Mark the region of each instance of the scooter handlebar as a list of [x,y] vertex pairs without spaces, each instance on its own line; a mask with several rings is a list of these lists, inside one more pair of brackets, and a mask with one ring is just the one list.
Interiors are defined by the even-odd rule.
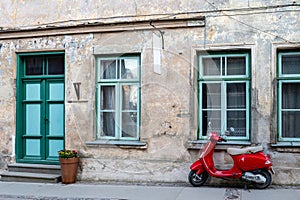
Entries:
[[218,141],[221,142],[227,142],[227,140],[221,137],[220,136]]
[[227,142],[227,140],[220,136],[215,133],[216,132],[211,132],[210,139],[210,140],[220,142]]

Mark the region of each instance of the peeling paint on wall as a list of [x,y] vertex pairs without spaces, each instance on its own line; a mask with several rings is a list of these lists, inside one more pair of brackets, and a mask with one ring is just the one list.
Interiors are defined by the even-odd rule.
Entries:
[[[154,73],[155,57],[153,51],[153,30],[149,29],[96,33],[76,32],[69,34],[0,40],[0,137],[0,170],[9,163],[14,162],[14,144],[16,116],[16,85],[17,67],[16,54],[22,52],[30,52],[65,51],[65,117],[66,147],[79,149],[81,154],[82,168],[80,175],[81,180],[104,181],[170,182],[185,182],[190,165],[198,156],[198,150],[190,150],[187,143],[192,140],[197,140],[198,65],[197,56],[198,51],[219,50],[246,49],[251,51],[251,86],[252,90],[251,121],[251,144],[263,144],[266,152],[271,153],[274,158],[274,167],[279,169],[280,173],[274,177],[274,184],[299,184],[299,148],[281,149],[271,148],[270,142],[276,127],[272,122],[276,121],[274,111],[274,82],[276,75],[274,56],[272,50],[275,44],[287,44],[299,48],[300,21],[292,1],[285,2],[290,5],[285,7],[278,1],[260,1],[242,2],[234,0],[226,1],[218,0],[211,4],[206,1],[168,1],[160,3],[150,1],[122,1],[115,5],[108,1],[103,1],[101,5],[94,1],[73,1],[73,5],[65,1],[50,2],[46,1],[15,1],[11,4],[0,2],[0,8],[5,11],[0,14],[0,35],[11,29],[17,31],[35,28],[39,31],[48,31],[52,28],[72,28],[86,25],[106,23],[126,22],[130,26],[135,22],[141,20],[172,18],[193,15],[205,15],[205,27],[192,27],[163,29],[164,35],[164,49],[160,49],[160,73]],[[123,55],[128,53],[141,55],[141,141],[147,144],[142,148],[123,146],[88,145],[87,142],[96,141],[96,78],[97,58],[109,55]],[[218,166],[229,166],[231,161],[223,151],[218,151],[215,156]],[[74,88],[75,83],[80,83],[80,99]]]

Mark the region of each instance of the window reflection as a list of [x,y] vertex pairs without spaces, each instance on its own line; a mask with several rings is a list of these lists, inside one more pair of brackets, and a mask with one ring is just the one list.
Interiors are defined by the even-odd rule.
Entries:
[[125,60],[121,60],[121,73],[122,79],[137,79],[138,77],[138,60],[134,59],[123,59]]
[[221,59],[219,58],[202,58],[203,74],[203,75],[212,76],[214,75],[219,76],[220,74],[221,63]]
[[122,89],[123,93],[122,106],[124,111],[125,110],[136,110],[137,108],[137,87],[138,89],[137,85],[123,85]]

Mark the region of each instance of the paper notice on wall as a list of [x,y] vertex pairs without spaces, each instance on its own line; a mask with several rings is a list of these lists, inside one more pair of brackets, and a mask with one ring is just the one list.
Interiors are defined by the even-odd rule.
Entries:
[[161,52],[162,44],[161,37],[155,33],[153,33],[153,56],[154,64],[153,62],[154,69],[154,73],[161,74]]

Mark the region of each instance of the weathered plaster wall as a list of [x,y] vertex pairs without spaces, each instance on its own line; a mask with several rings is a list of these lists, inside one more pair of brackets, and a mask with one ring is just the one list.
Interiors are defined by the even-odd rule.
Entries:
[[151,19],[160,18],[164,15],[171,18],[176,17],[177,14],[184,14],[220,10],[248,8],[252,9],[258,7],[277,6],[291,4],[296,4],[300,2],[299,0],[289,0],[285,1],[279,0],[268,0],[264,1],[260,0],[246,0],[242,1],[236,0],[213,0],[209,1],[205,0],[178,0],[180,1],[168,0],[164,1],[154,0],[149,1],[145,0],[124,0],[120,1],[116,0],[102,0],[100,4],[97,0],[88,0],[84,1],[80,0],[29,0],[9,0],[9,1],[0,1],[0,8],[2,12],[0,14],[0,27],[3,29],[10,29],[29,28],[37,26],[44,27],[48,26],[73,25],[84,22],[85,23],[123,21],[131,21],[145,19]]
[[15,136],[15,100],[16,102],[15,95],[16,90],[15,83],[15,75],[16,71],[14,66],[16,61],[14,54],[14,43],[10,42],[4,42],[0,41],[0,78],[1,76],[0,83],[0,105],[1,109],[0,114],[0,138],[1,136],[0,145],[1,146],[0,153],[0,170],[4,169],[6,163],[10,161],[13,157]]
[[[186,182],[189,166],[198,156],[198,150],[187,150],[187,140],[196,140],[197,122],[197,51],[204,50],[239,49],[243,47],[252,51],[252,82],[251,141],[256,144],[262,143],[266,151],[274,157],[274,167],[277,172],[273,182],[279,184],[299,184],[300,164],[299,150],[293,153],[286,150],[278,152],[268,144],[275,138],[276,125],[272,124],[276,119],[274,106],[276,69],[273,52],[274,44],[286,44],[299,47],[300,29],[299,13],[294,7],[252,8],[281,5],[283,1],[255,1],[221,0],[209,2],[205,1],[125,1],[114,3],[105,0],[100,4],[96,1],[43,1],[37,0],[1,2],[0,25],[3,31],[10,29],[27,29],[37,27],[74,25],[89,22],[109,22],[142,20],[165,17],[170,18],[185,15],[186,12],[197,12],[201,16],[206,16],[206,25],[202,28],[164,29],[164,48],[162,54],[161,75],[153,72],[153,33],[158,34],[156,30],[129,31],[106,33],[73,34],[42,37],[24,38],[0,41],[0,138],[0,168],[3,169],[8,162],[13,162],[14,154],[15,119],[15,104],[16,52],[31,51],[64,50],[66,54],[66,102],[65,106],[66,120],[66,147],[80,149],[82,163],[80,176],[82,180],[158,182]],[[107,54],[121,54],[125,53],[140,53],[142,62],[141,99],[141,140],[147,142],[147,148],[112,147],[87,145],[86,142],[95,140],[95,57]],[[216,155],[216,162],[220,165],[230,165],[231,161],[222,151]],[[73,84],[81,82],[81,97],[78,103]],[[300,1],[285,1],[286,4],[295,4]],[[216,11],[217,8],[225,11]]]

